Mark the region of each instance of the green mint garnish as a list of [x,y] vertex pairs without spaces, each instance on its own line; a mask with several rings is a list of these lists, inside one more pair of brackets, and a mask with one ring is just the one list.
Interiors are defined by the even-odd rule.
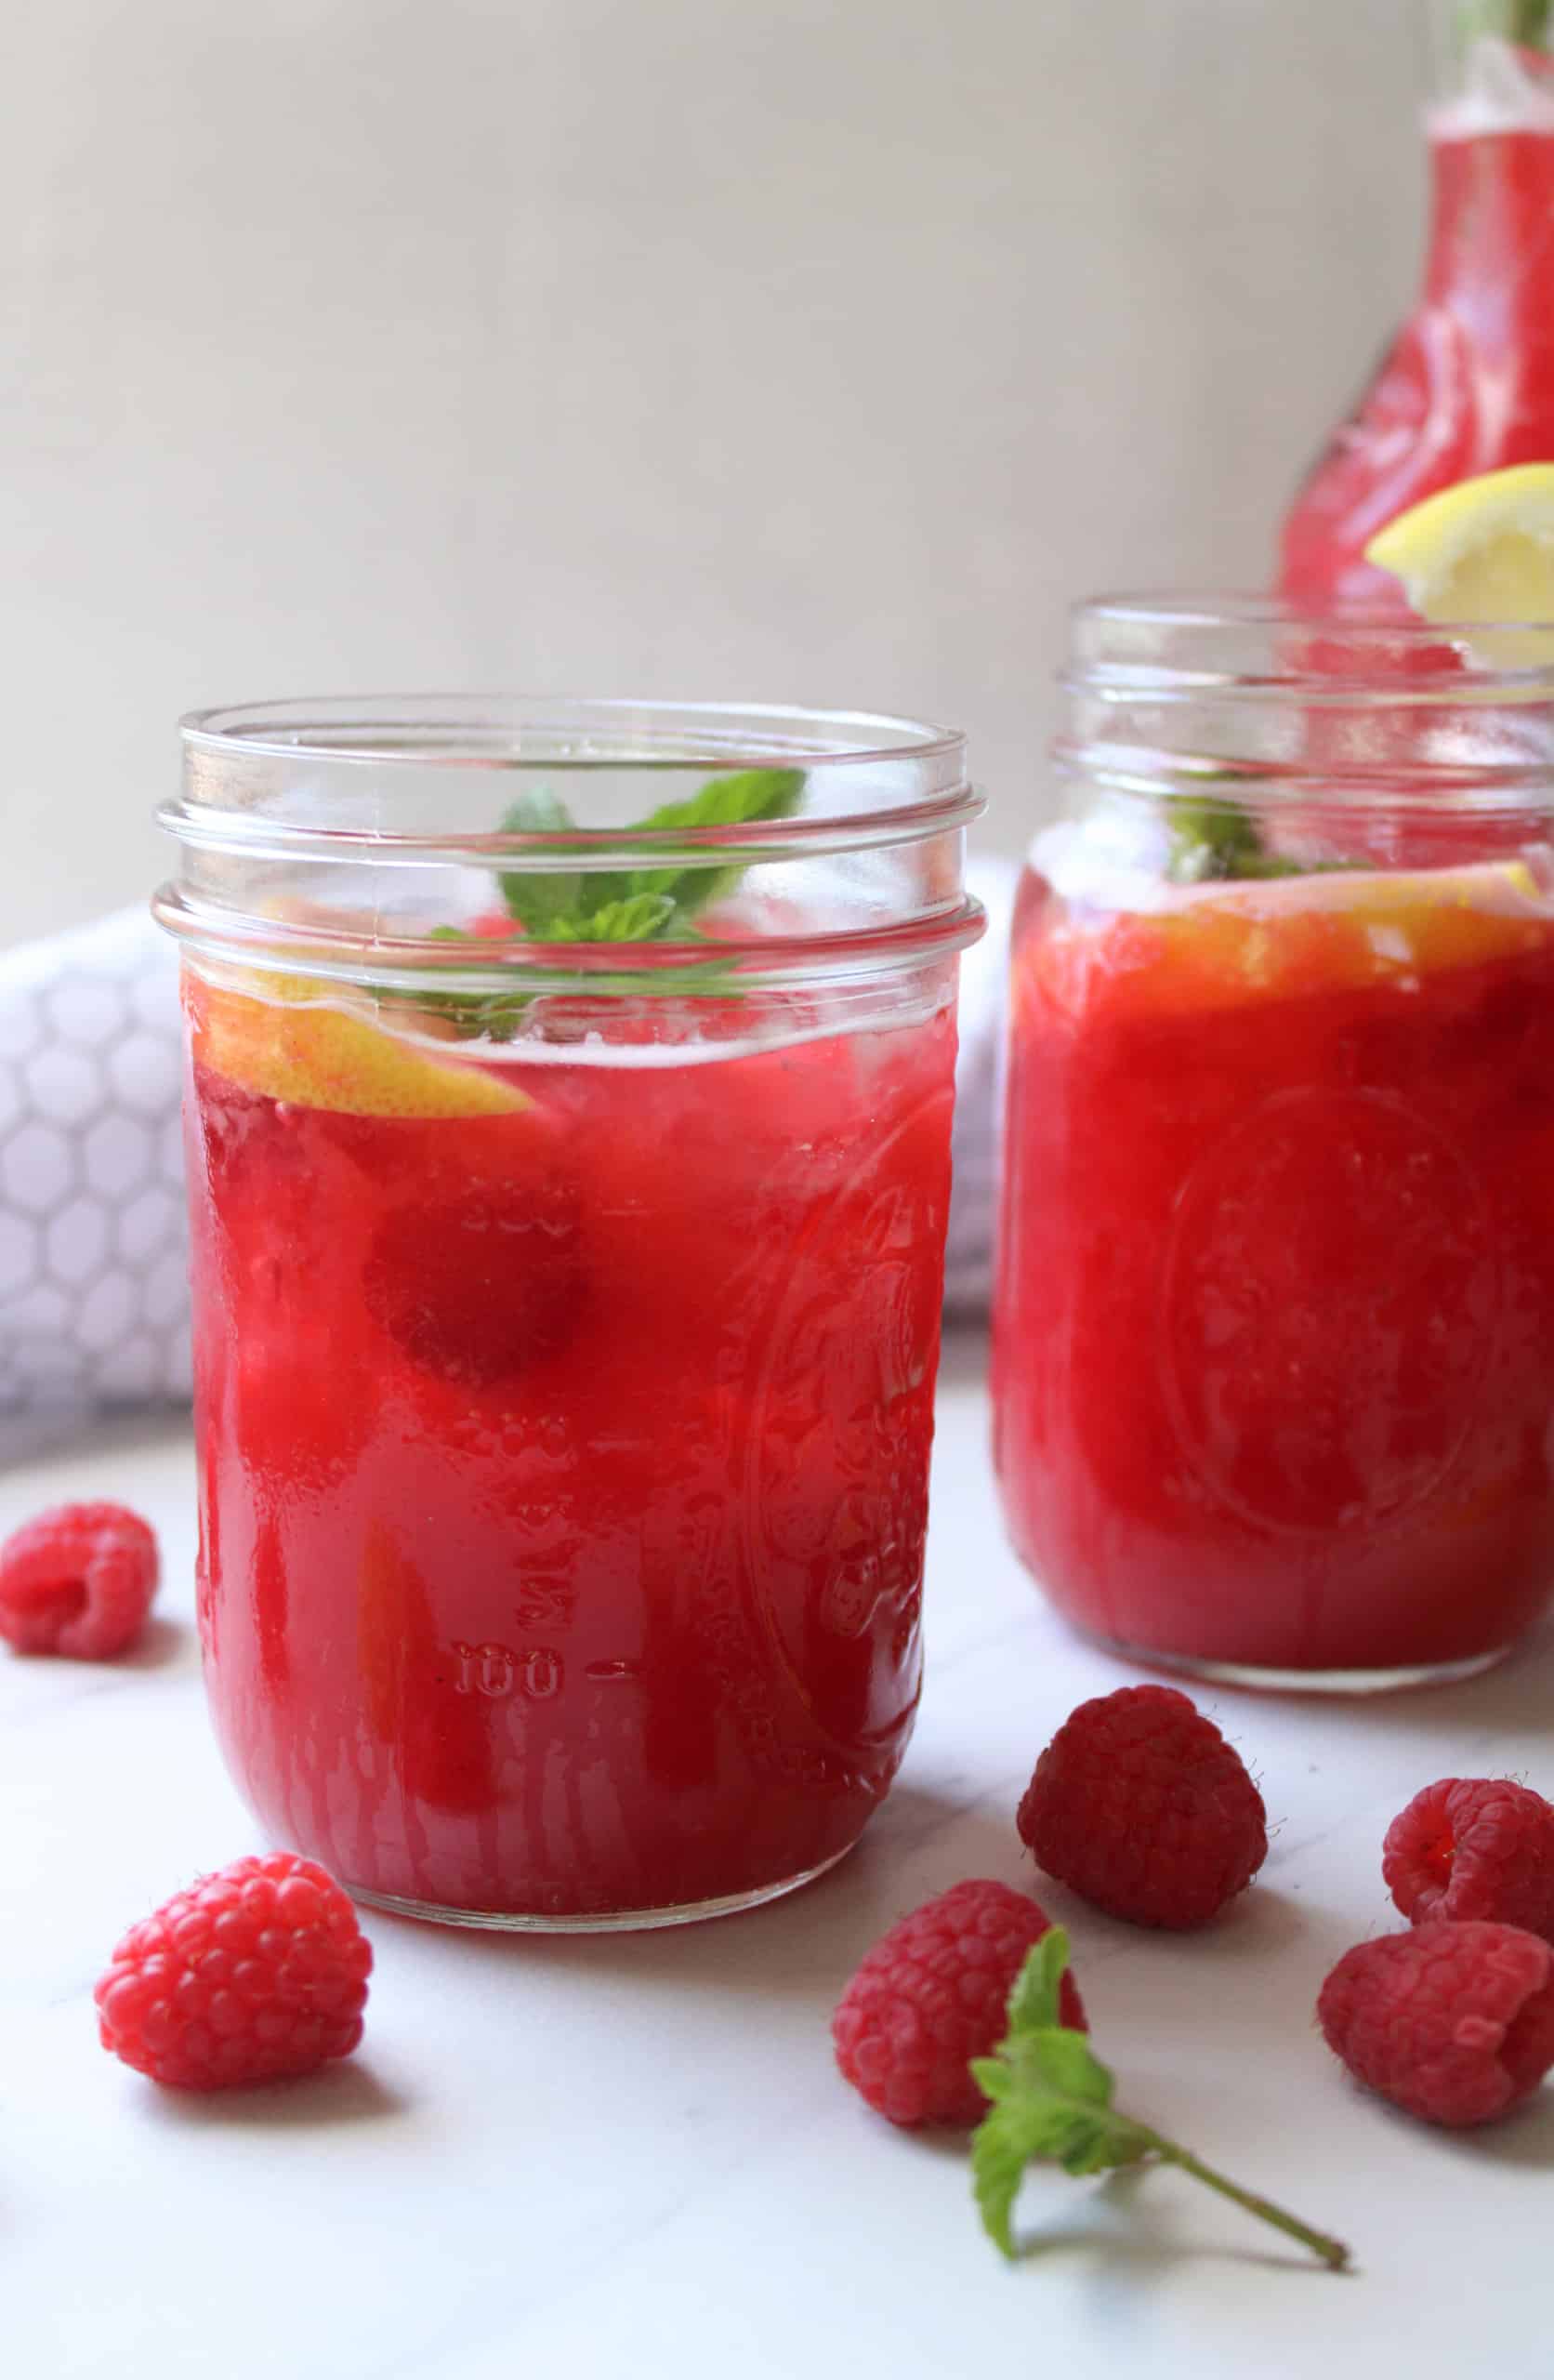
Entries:
[[[703,866],[555,873],[504,871],[499,879],[506,903],[518,922],[534,938],[568,941],[681,939],[694,916],[738,881],[743,866]],[[662,806],[624,833],[656,832],[767,822],[794,814],[802,796],[806,775],[799,770],[750,770],[711,779],[692,798]],[[503,832],[576,832],[576,823],[557,795],[537,787],[520,798],[503,816]]]
[[1245,810],[1223,798],[1205,795],[1168,797],[1166,804],[1170,832],[1170,846],[1166,873],[1170,881],[1181,885],[1234,880],[1264,880],[1334,872],[1357,864],[1339,860],[1301,860],[1268,852],[1258,825]]
[[[631,943],[694,938],[696,914],[737,883],[743,866],[622,870],[500,871],[498,880],[509,912],[530,939],[556,944]],[[662,806],[625,834],[749,824],[784,817],[797,811],[806,778],[798,770],[751,770],[711,779],[691,799]],[[518,1033],[534,993],[516,988],[488,995],[432,989],[415,994],[409,1004],[445,1020],[464,1038],[510,1041]],[[567,804],[547,788],[536,787],[523,793],[505,813],[501,824],[504,833],[579,833]],[[434,939],[464,942],[478,939],[451,925],[433,929]],[[691,988],[705,989],[709,972],[699,967]]]
[[1305,2246],[1335,2271],[1350,2264],[1348,2247],[1231,2181],[1161,2134],[1113,2109],[1114,2076],[1095,2056],[1086,2034],[1061,2024],[1059,1995],[1070,1951],[1066,1932],[1055,1926],[1030,1951],[1011,1992],[1007,2009],[1008,2034],[994,2057],[971,2061],[971,2072],[993,2104],[971,2140],[974,2191],[985,2228],[1006,2257],[1016,2255],[1011,2216],[1023,2173],[1033,2162],[1053,2162],[1078,2176],[1146,2161],[1176,2166]]
[[583,916],[564,916],[554,919],[550,930],[551,939],[565,942],[639,942],[661,936],[677,913],[674,899],[660,893],[641,892],[595,906]]
[[[552,939],[560,920],[575,918],[584,906],[585,876],[580,872],[545,873],[501,872],[498,880],[507,907],[527,934],[536,939]],[[575,823],[564,803],[547,788],[537,787],[524,793],[504,813],[500,829],[505,833],[560,832],[574,828]]]
[[[453,1025],[461,1038],[509,1041],[519,1033],[530,996],[511,990],[486,994],[432,990],[428,988],[408,995],[397,992],[380,994],[397,1005],[406,1005],[441,1018]],[[465,943],[478,939],[449,924],[433,927],[429,939]]]
[[[797,812],[805,784],[804,772],[796,770],[751,770],[709,780],[693,798],[663,806],[639,823],[644,832],[745,825],[783,819]],[[662,894],[671,902],[678,924],[685,921],[732,888],[744,870],[738,866],[634,871],[628,879],[632,892]]]
[[1297,862],[1267,853],[1258,827],[1248,813],[1233,802],[1214,796],[1177,796],[1168,801],[1171,845],[1168,871],[1172,882],[1191,884],[1215,880],[1268,879],[1304,873]]

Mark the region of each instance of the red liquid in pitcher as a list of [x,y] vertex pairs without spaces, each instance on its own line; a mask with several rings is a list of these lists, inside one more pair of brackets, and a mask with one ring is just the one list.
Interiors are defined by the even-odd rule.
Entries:
[[345,1113],[257,1093],[203,1062],[197,995],[191,1134],[202,1525],[201,1620],[210,1693],[226,1757],[265,1824],[362,1889],[455,1911],[566,1917],[670,1909],[756,1892],[826,1863],[851,1844],[899,1765],[918,1693],[920,1588],[946,1204],[954,1038],[952,1017],[772,1047],[612,1048],[492,1065],[531,1102],[515,1114],[424,1117]]
[[[1305,483],[1284,523],[1279,590],[1295,604],[1315,613],[1349,602],[1404,618],[1407,610],[1395,580],[1363,561],[1366,542],[1398,513],[1449,484],[1505,466],[1554,459],[1554,131],[1451,129],[1448,123],[1432,136],[1433,218],[1424,289],[1419,302],[1352,416],[1339,428]],[[1526,71],[1547,86],[1549,60],[1529,55]]]

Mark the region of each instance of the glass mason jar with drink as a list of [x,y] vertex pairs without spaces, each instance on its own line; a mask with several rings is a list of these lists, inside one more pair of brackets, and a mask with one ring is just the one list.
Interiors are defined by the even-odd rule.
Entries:
[[957,955],[980,928],[961,881],[964,832],[976,809],[959,737],[889,719],[594,703],[269,704],[186,721],[184,797],[166,813],[183,864],[158,907],[183,951],[201,1532],[198,1606],[210,1699],[227,1760],[261,1820],[368,1899],[413,1912],[495,1926],[659,1924],[754,1903],[808,1880],[850,1846],[898,1768],[918,1695],[920,1593],[949,1163]]
[[1002,1230],[994,1359],[997,1472],[1015,1545],[1062,1612],[1110,1646],[1182,1670],[1255,1684],[1362,1690],[1467,1673],[1494,1661],[1545,1609],[1554,1570],[1554,626],[1469,641],[1444,629],[1356,617],[1305,621],[1271,602],[1095,603],[1078,613],[1058,761],[1073,813],[1035,841],[1015,917]]

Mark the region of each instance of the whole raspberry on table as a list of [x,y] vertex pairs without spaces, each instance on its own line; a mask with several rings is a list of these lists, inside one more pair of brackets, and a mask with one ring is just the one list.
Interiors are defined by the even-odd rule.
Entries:
[[[864,1958],[836,2005],[831,2030],[840,2072],[876,2111],[902,2126],[975,2123],[986,2109],[986,2098],[968,2069],[970,2058],[990,2056],[1004,2035],[1009,1992],[1033,1945],[1048,1932],[1050,1921],[1034,1898],[994,1880],[969,1880],[953,1887],[901,1920]],[[1082,2003],[1071,1976],[1062,1979],[1062,2022],[1079,2030],[1086,2025]]]
[[347,1896],[322,1867],[295,1854],[278,1853],[242,1858],[178,1895],[124,1936],[95,1991],[102,2044],[133,2068],[165,2084],[203,2091],[301,2074],[350,2053],[361,2040],[372,1952]]
[[1524,1930],[1496,1923],[1434,1921],[1354,1947],[1338,1961],[1321,1988],[1318,2020],[1331,2048],[1359,2081],[1416,2116],[1451,2128],[1475,2125],[1504,2116],[1532,2094],[1554,2061],[1554,1947]]
[[1205,1924],[1251,1882],[1267,1854],[1264,1802],[1239,1755],[1184,1694],[1166,1686],[1129,1686],[1078,1706],[1041,1754],[1018,1812],[1018,1831],[1040,1867],[1103,1911],[1142,1925],[1180,1930]]
[[68,1504],[46,1510],[0,1543],[0,1633],[18,1652],[89,1659],[110,1659],[126,1649],[143,1625],[159,1580],[157,1539],[149,1525],[134,1512],[112,1502]]
[[1412,1922],[1488,1920],[1523,1928],[1554,1944],[1554,1807],[1539,1794],[1511,1780],[1445,1778],[1422,1790],[1393,1821],[1384,1840],[1383,1874],[1397,1907]]

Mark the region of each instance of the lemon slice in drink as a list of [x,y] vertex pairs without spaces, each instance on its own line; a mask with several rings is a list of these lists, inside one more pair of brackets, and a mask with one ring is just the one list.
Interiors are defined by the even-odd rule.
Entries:
[[475,1064],[443,1063],[398,1039],[360,1013],[339,1004],[343,994],[312,979],[274,976],[250,989],[209,982],[186,968],[184,997],[197,1061],[240,1087],[283,1102],[353,1116],[410,1118],[461,1117],[517,1113],[535,1104],[495,1072]]
[[[1452,624],[1554,622],[1554,462],[1501,469],[1450,486],[1400,514],[1368,543],[1365,559],[1399,579],[1413,609],[1428,622]],[[1492,667],[1532,667],[1554,657],[1554,628],[1531,636],[1498,628],[1493,639],[1473,639]]]

